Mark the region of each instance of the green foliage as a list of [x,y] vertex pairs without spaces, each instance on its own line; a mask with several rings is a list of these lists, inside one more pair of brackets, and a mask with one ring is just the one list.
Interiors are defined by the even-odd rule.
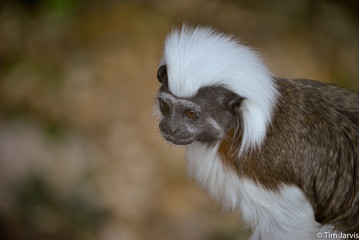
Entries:
[[47,182],[43,178],[33,175],[19,184],[14,189],[15,217],[18,227],[31,235],[51,237],[58,236],[67,236],[68,239],[81,239],[81,236],[89,234],[95,235],[98,227],[106,221],[107,215],[90,201],[82,196],[76,193],[66,198],[55,192]]
[[51,14],[52,16],[62,18],[62,17],[66,17],[72,15],[77,7],[79,2],[79,0],[42,0],[41,3],[41,5],[43,5],[45,10]]

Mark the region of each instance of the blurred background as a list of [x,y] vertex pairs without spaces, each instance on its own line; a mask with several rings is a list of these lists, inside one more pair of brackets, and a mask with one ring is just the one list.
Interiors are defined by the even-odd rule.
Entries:
[[234,240],[247,239],[250,234],[235,214],[226,213],[187,177],[184,149],[166,144],[158,132],[156,119],[152,117],[152,109],[158,84],[156,77],[157,65],[160,59],[166,34],[175,26],[180,26],[183,21],[193,24],[211,25],[226,33],[234,33],[244,43],[256,49],[276,76],[291,78],[308,78],[337,84],[348,89],[359,91],[359,2],[355,0],[300,0],[296,1],[224,0],[173,1],[155,0],[116,1],[112,0],[1,0],[0,8],[0,240],[70,240],[74,239],[95,240],[183,240]]

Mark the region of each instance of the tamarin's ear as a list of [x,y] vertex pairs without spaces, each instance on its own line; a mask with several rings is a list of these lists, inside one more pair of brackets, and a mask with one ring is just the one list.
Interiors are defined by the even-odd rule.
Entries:
[[157,72],[157,78],[161,84],[162,83],[163,85],[167,85],[168,83],[167,68],[167,66],[165,65],[161,65],[163,66],[160,66]]
[[237,95],[233,97],[228,101],[228,109],[232,112],[230,113],[237,114],[241,106],[241,104],[244,99],[244,98]]

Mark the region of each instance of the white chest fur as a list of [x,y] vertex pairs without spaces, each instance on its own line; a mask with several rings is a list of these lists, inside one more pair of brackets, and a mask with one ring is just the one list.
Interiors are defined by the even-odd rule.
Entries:
[[253,240],[263,239],[268,240],[300,240],[317,239],[316,235],[320,229],[320,224],[315,221],[312,207],[301,190],[295,186],[289,186],[283,185],[279,192],[268,191],[259,185],[248,179],[240,178],[235,171],[223,164],[218,153],[219,144],[213,147],[209,147],[197,142],[187,146],[188,172],[197,182],[201,187],[207,191],[216,201],[221,203],[226,210],[239,211],[243,219],[253,230],[253,234],[250,239]]

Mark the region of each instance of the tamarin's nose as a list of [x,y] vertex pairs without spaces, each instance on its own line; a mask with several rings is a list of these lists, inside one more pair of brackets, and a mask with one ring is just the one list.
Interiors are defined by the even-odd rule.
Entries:
[[180,128],[178,126],[174,125],[175,126],[170,126],[169,129],[170,134],[174,135],[179,133],[180,132]]
[[169,123],[165,121],[161,121],[159,125],[160,130],[163,132],[164,132],[168,134],[175,135],[181,132],[180,129],[180,127],[175,125],[167,124]]

